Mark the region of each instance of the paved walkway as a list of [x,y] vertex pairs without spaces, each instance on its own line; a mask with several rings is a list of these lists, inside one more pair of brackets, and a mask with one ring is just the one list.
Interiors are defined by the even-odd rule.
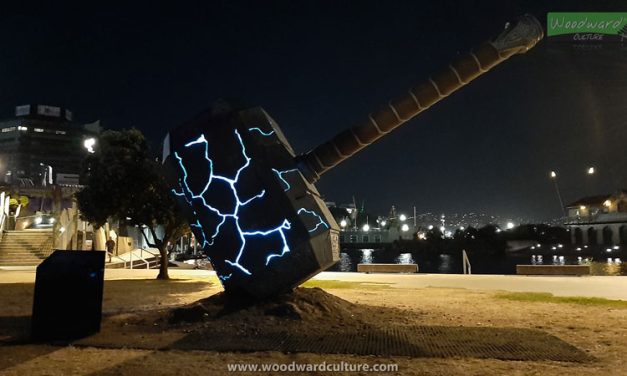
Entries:
[[377,283],[391,283],[394,288],[417,288],[434,287],[463,288],[475,290],[509,291],[518,292],[547,292],[559,296],[574,296],[597,297],[612,299],[627,300],[627,276],[586,276],[582,277],[570,276],[529,276],[507,275],[472,275],[450,274],[374,274],[331,272],[323,272],[314,278],[325,280],[336,280]]
[[[507,291],[520,292],[547,292],[559,296],[580,296],[627,300],[627,276],[590,276],[580,277],[558,276],[480,275],[438,274],[373,274],[334,272],[322,272],[313,279],[322,280],[335,280],[371,283],[386,283],[395,288],[419,288],[432,287],[463,288],[475,290]],[[1,268],[0,270],[0,283],[33,283],[35,279],[35,268]],[[130,270],[126,269],[107,269],[105,273],[105,279],[109,280],[128,279],[150,279],[156,277],[157,271],[141,269]],[[200,270],[184,270],[170,269],[171,278],[192,279],[201,279],[215,276],[215,272]]]

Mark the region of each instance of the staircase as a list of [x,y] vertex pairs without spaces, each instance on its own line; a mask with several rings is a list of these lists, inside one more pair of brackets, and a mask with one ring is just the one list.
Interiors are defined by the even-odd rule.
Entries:
[[52,253],[53,243],[53,235],[52,230],[24,230],[20,231],[4,231],[0,243],[0,266],[36,266]]

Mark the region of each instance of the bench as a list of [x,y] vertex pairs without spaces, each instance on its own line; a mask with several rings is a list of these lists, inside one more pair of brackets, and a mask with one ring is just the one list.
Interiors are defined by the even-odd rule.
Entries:
[[577,276],[586,275],[590,275],[590,265],[516,265],[516,271],[518,275],[573,275]]
[[365,264],[361,263],[357,265],[357,272],[370,273],[418,273],[418,264]]

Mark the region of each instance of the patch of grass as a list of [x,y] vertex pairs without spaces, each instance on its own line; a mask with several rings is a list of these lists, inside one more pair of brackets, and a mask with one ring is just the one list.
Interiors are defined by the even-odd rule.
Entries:
[[335,280],[308,280],[300,286],[303,287],[317,287],[325,289],[380,289],[389,288],[391,284],[385,283],[378,283],[358,282],[354,282]]
[[530,302],[559,303],[574,304],[588,306],[600,306],[623,309],[627,309],[627,301],[619,300],[612,300],[603,298],[591,297],[569,297],[555,296],[549,293],[523,292],[509,292],[507,293],[500,293],[494,296],[503,299],[515,301]]

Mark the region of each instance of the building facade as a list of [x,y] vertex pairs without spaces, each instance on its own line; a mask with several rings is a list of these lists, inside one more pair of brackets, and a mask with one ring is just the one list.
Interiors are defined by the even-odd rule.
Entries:
[[76,185],[81,168],[81,164],[87,153],[83,143],[86,139],[95,137],[100,131],[98,122],[84,125],[74,122],[72,112],[67,109],[44,105],[23,105],[16,107],[15,114],[13,118],[0,121],[0,181],[8,185],[25,186],[36,186],[54,184]]
[[570,229],[572,244],[583,245],[616,246],[627,245],[627,190],[620,190],[613,194],[585,197],[567,205],[566,207],[568,215],[567,223],[565,225]]

